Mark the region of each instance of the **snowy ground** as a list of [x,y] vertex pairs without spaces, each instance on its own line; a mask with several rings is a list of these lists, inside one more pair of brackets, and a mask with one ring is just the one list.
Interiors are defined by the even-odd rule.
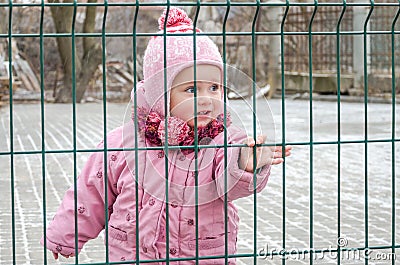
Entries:
[[[392,104],[367,104],[367,128],[365,131],[365,104],[355,103],[341,103],[340,139],[338,135],[338,107],[336,102],[313,102],[312,134],[310,134],[310,102],[285,100],[285,142],[294,145],[293,153],[284,166],[274,166],[267,188],[257,196],[256,217],[257,249],[277,253],[284,247],[290,252],[299,250],[336,248],[340,229],[340,242],[347,247],[383,247],[392,245],[392,236],[394,232],[397,259],[396,264],[400,264],[400,112],[396,110],[394,156],[392,151]],[[1,189],[0,198],[0,264],[12,264],[12,243],[11,186],[14,188],[16,264],[44,264],[44,249],[38,244],[43,228],[43,191],[41,154],[14,154],[14,181],[11,185],[10,156],[4,154],[10,151],[9,108],[2,108],[0,112],[0,185]],[[73,153],[54,153],[46,155],[46,206],[47,222],[51,219],[66,189],[72,184]],[[13,152],[42,150],[40,104],[13,105]],[[68,105],[49,104],[45,106],[45,150],[71,150],[73,146],[72,107]],[[76,144],[78,149],[92,149],[103,137],[103,108],[101,104],[84,104],[77,106]],[[238,244],[240,254],[248,254],[254,251],[254,197],[237,200],[241,220]],[[275,131],[264,101],[257,101],[257,107],[261,121],[261,127],[271,141],[282,142],[282,129],[281,100],[274,99],[269,101],[275,123]],[[79,258],[80,263],[104,261],[104,240],[100,237],[86,245]],[[115,128],[123,123],[127,106],[123,104],[107,104],[107,129]],[[229,104],[238,115],[233,115],[234,121],[240,117],[244,126],[251,130],[252,118],[241,101],[233,101]],[[392,249],[371,249],[369,264],[390,264]],[[323,258],[319,255],[312,263],[318,264],[338,264],[334,253],[327,253]],[[341,264],[364,264],[364,260],[352,252],[347,258],[342,255]],[[293,255],[287,257],[286,264],[310,264],[309,259]],[[257,257],[257,264],[282,264],[281,258],[275,256],[264,259]],[[81,168],[89,153],[77,153],[77,167]],[[239,259],[239,264],[253,264],[253,258]],[[57,264],[48,252],[48,264]],[[396,214],[392,219],[393,198],[395,202]],[[61,263],[74,263],[74,260],[61,259]],[[393,193],[393,179],[396,189]],[[365,144],[364,139],[372,141]],[[343,143],[338,146],[339,138]]]

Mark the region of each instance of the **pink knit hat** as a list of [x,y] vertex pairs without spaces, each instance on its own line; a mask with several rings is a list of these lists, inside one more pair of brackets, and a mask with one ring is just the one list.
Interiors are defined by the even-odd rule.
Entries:
[[[193,42],[193,35],[181,36],[156,36],[151,38],[145,51],[143,64],[144,80],[144,95],[147,102],[153,111],[158,112],[161,116],[165,116],[164,109],[164,70],[167,66],[167,107],[169,110],[170,92],[171,87],[174,79],[179,72],[186,68],[194,65]],[[158,21],[160,31],[158,33],[163,33],[164,29],[165,19],[167,19],[166,26],[166,30],[167,34],[174,33],[193,33],[193,22],[182,9],[171,6],[167,15],[166,8]],[[223,64],[221,56],[215,43],[208,36],[196,36],[196,65],[203,64],[208,64],[217,66],[221,71],[221,76],[223,72]],[[166,65],[164,62],[164,40],[166,43],[165,51],[166,55]],[[196,28],[197,33],[202,32]]]

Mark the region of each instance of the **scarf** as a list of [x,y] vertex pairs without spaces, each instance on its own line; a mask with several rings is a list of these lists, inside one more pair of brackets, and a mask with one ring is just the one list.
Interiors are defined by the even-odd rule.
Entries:
[[[143,107],[138,107],[137,110],[139,133],[147,139],[151,143],[158,146],[163,146],[167,137],[165,131],[165,119],[156,112],[154,111],[149,111]],[[167,117],[168,135],[168,145],[175,146],[187,146],[194,145],[195,137],[194,128],[190,127],[185,121],[176,117]],[[220,114],[214,119],[209,122],[206,126],[198,127],[197,133],[198,137],[198,141],[205,145],[209,144],[217,135],[224,131],[224,114]],[[231,123],[230,113],[227,113],[226,118],[226,124],[228,128]],[[187,154],[193,152],[195,149],[185,149],[181,151]]]

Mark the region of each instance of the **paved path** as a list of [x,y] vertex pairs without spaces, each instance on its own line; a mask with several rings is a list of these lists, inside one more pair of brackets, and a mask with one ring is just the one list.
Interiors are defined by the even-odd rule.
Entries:
[[[368,184],[368,246],[387,246],[392,244],[392,155],[390,142],[379,142],[369,143],[367,149],[367,175],[365,171],[365,143],[348,143],[340,145],[340,223],[338,219],[338,146],[334,143],[337,139],[337,104],[332,102],[313,102],[313,141],[318,142],[331,142],[331,144],[315,144],[311,150],[308,144],[296,145],[291,158],[287,158],[284,179],[281,166],[274,167],[267,189],[257,196],[257,248],[268,247],[268,251],[281,250],[284,242],[288,252],[310,248],[310,232],[312,228],[312,244],[315,249],[336,247],[339,223],[343,243],[350,247],[365,247],[365,178]],[[38,244],[43,228],[43,194],[41,154],[14,155],[14,186],[16,264],[43,264],[43,248]],[[73,154],[69,153],[46,154],[46,220],[50,220],[57,208],[65,191],[72,183]],[[41,151],[40,104],[13,105],[14,135],[14,151]],[[47,104],[45,108],[45,150],[69,150],[73,148],[72,109],[70,105]],[[12,240],[10,155],[0,155],[0,211],[0,264],[12,264]],[[77,105],[76,145],[78,149],[91,149],[102,139],[103,121],[101,104]],[[286,142],[310,142],[309,102],[287,100],[285,104]],[[341,106],[341,141],[356,141],[364,139],[364,104],[344,102]],[[391,104],[368,104],[368,140],[391,139]],[[241,219],[239,239],[239,253],[253,253],[254,226],[253,197],[237,201]],[[104,240],[100,237],[86,245],[80,256],[80,262],[104,262]],[[400,246],[400,141],[395,146],[396,201],[395,232],[397,246]],[[4,107],[0,112],[0,152],[10,152],[9,109]],[[111,129],[122,124],[127,106],[123,104],[107,104],[107,128]],[[276,140],[281,141],[281,101],[271,99],[270,103],[276,122]],[[375,259],[379,256],[383,261],[372,260],[369,264],[391,264],[382,253],[392,253],[391,249],[374,250],[370,256]],[[230,104],[239,113],[245,127],[251,125],[251,116],[244,116],[242,103],[235,101]],[[262,126],[268,133],[268,137],[272,139],[273,127],[267,119],[268,114],[262,113]],[[309,264],[309,259],[295,256],[288,257],[286,264]],[[313,264],[338,264],[331,252],[331,257],[317,258]],[[341,264],[364,264],[364,260],[350,257],[342,259]],[[257,260],[259,264],[282,264],[278,257]],[[88,153],[77,153],[77,169],[82,168]],[[396,138],[400,139],[400,113],[397,109]],[[313,189],[310,193],[310,155],[312,151],[312,177]],[[239,264],[253,264],[253,259],[240,259]],[[283,231],[283,202],[285,206],[285,235]],[[57,264],[48,253],[48,264]],[[397,259],[396,264],[400,264],[400,249],[397,249]],[[60,259],[62,264],[75,262],[72,260]],[[310,226],[310,214],[312,210],[313,227]],[[310,208],[310,195],[312,195],[312,208]],[[259,112],[265,111],[260,104]]]

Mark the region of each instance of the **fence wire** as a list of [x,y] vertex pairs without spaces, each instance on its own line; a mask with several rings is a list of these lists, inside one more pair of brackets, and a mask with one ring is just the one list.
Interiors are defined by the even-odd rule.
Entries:
[[[0,9],[7,15],[3,22],[8,32],[1,32],[0,41],[7,41],[8,97],[8,113],[2,113],[3,129],[1,159],[8,185],[0,187],[7,195],[7,211],[10,215],[7,224],[2,224],[1,262],[5,264],[52,264],[52,258],[44,248],[40,248],[40,257],[21,251],[29,246],[20,243],[22,217],[19,193],[15,193],[17,170],[22,160],[28,161],[26,167],[41,167],[36,169],[40,174],[31,177],[33,191],[41,200],[41,219],[30,220],[40,227],[41,233],[45,233],[50,214],[47,196],[49,188],[58,190],[56,179],[50,180],[49,172],[54,173],[53,167],[65,167],[55,157],[68,157],[73,166],[67,172],[76,191],[76,181],[83,155],[92,152],[103,152],[105,162],[110,151],[127,151],[123,149],[107,149],[107,133],[118,121],[109,117],[110,110],[115,113],[116,106],[107,101],[107,40],[115,38],[127,38],[132,40],[133,85],[136,90],[138,71],[138,42],[153,36],[170,36],[167,32],[159,34],[138,31],[139,17],[143,8],[176,6],[195,9],[194,27],[199,13],[204,8],[215,8],[222,11],[221,31],[210,31],[188,35],[194,38],[204,35],[221,39],[220,44],[224,62],[228,62],[229,37],[248,38],[251,73],[254,82],[249,94],[256,95],[256,84],[259,80],[258,68],[269,67],[267,62],[257,65],[257,56],[277,56],[276,69],[280,79],[275,96],[280,99],[276,104],[280,112],[278,145],[285,147],[289,144],[297,148],[308,147],[308,155],[300,165],[308,170],[307,182],[301,185],[308,193],[308,224],[294,228],[308,236],[307,246],[287,241],[289,230],[293,232],[288,225],[292,202],[285,199],[293,192],[286,164],[281,167],[281,190],[271,199],[266,191],[266,200],[279,200],[281,212],[274,212],[280,219],[277,238],[275,232],[265,238],[277,242],[282,251],[268,250],[259,245],[260,231],[266,232],[260,225],[260,219],[277,218],[268,216],[260,216],[263,212],[261,202],[267,203],[255,193],[241,210],[250,212],[251,220],[243,221],[251,233],[244,241],[250,246],[246,251],[233,255],[228,255],[228,245],[223,256],[226,265],[232,256],[241,264],[266,264],[266,258],[278,260],[276,264],[286,264],[290,255],[336,253],[337,257],[330,260],[332,264],[347,264],[343,257],[350,251],[382,250],[394,254],[399,253],[399,218],[397,214],[399,208],[398,177],[399,146],[397,101],[398,81],[399,32],[397,23],[400,10],[400,2],[320,2],[316,0],[312,2],[238,2],[234,1],[218,2],[94,2],[15,2],[11,0],[0,4]],[[50,134],[53,125],[47,122],[47,109],[52,109],[45,101],[45,43],[48,38],[68,38],[72,46],[72,98],[69,123],[72,129],[72,139],[66,139],[72,145],[54,144],[59,136]],[[24,144],[19,131],[16,131],[15,124],[21,122],[21,106],[14,102],[13,53],[11,42],[21,38],[31,38],[39,43],[40,81],[40,117],[33,126],[38,126],[40,146]],[[101,115],[96,116],[97,121],[83,130],[77,114],[84,107],[76,104],[76,85],[79,81],[75,69],[78,38],[100,38],[102,50],[102,94]],[[322,224],[314,222],[320,203],[315,196],[316,182],[320,183],[315,168],[325,156],[320,147],[338,155],[334,166],[336,189],[330,191],[336,195],[336,200],[326,207],[336,212],[334,236],[338,241],[333,249],[328,250],[315,243]],[[376,202],[370,200],[374,182],[369,174],[371,159],[368,152],[374,150],[374,144],[384,144],[390,166],[390,186],[381,196],[390,205],[388,214],[390,229],[380,229],[390,235],[390,240],[380,244],[371,239],[370,222],[376,215],[376,208],[369,207]],[[350,146],[363,146],[359,154],[356,148],[349,151],[362,162],[363,179],[355,186],[363,189],[363,211],[353,218],[364,224],[362,231],[356,225],[354,233],[362,235],[363,239],[350,246],[341,242],[345,239],[343,224],[348,202],[344,202],[343,180],[347,156],[343,157],[343,151]],[[308,138],[287,139],[289,123],[292,117],[287,118],[287,80],[292,75],[307,76],[308,96]],[[335,109],[337,136],[327,141],[318,139],[313,118],[317,116],[314,95],[315,77],[333,77],[336,87],[334,104],[329,106]],[[371,73],[386,75],[390,84],[390,110],[383,119],[390,125],[390,137],[371,138],[370,118],[370,103],[369,90]],[[356,120],[363,120],[364,130],[361,137],[354,139],[343,139],[341,132],[345,126],[344,121],[341,88],[343,75],[351,75],[361,87],[363,105]],[[45,9],[56,7],[69,7],[73,10],[72,33],[44,32]],[[13,14],[17,8],[40,8],[39,33],[22,33],[14,31]],[[98,15],[102,17],[101,32],[86,33],[76,30],[77,9],[96,5],[101,8]],[[133,23],[128,33],[106,31],[109,9],[115,7],[132,8]],[[243,31],[229,31],[227,24],[231,9],[240,7],[253,10],[250,29]],[[108,255],[108,223],[105,217],[105,249],[100,249],[105,260],[82,263],[79,255],[74,256],[74,264],[136,264],[153,262],[140,260],[138,249],[134,261],[110,262]],[[279,11],[278,20],[272,30],[258,30],[257,21],[271,9]],[[257,38],[279,37],[279,54],[267,55],[259,52],[267,43],[257,44]],[[95,137],[89,133],[91,127],[99,128],[100,123],[105,147],[97,150],[82,142],[83,137],[89,142]],[[172,263],[180,260],[184,264],[191,258],[172,258],[167,250],[167,257],[161,262]],[[216,256],[200,257],[196,241],[196,256],[191,259],[197,262],[201,260],[221,258]],[[377,264],[366,256],[357,261],[366,264]],[[259,107],[255,95],[252,102],[252,109]],[[395,255],[384,264],[396,264]],[[107,203],[104,208],[104,216],[110,215]],[[140,231],[136,225],[136,240],[138,245]],[[224,150],[226,154],[229,147],[225,136]],[[167,217],[167,249],[169,248],[168,231],[169,222]],[[77,196],[75,192],[75,213],[78,209]],[[309,258],[305,263],[317,263],[314,258]],[[131,150],[137,155],[140,150],[137,146]],[[229,240],[225,224],[225,243]],[[19,174],[32,174],[30,169]],[[296,247],[297,251],[287,251],[291,247]],[[225,197],[225,211],[227,211],[227,197]],[[354,38],[359,38],[362,42],[354,42]],[[137,206],[135,215],[139,216],[139,210]],[[106,196],[109,187],[104,186]],[[353,13],[359,14],[356,21]],[[74,248],[78,248],[77,237]],[[38,234],[33,240],[40,240]],[[79,220],[75,214],[75,224]],[[255,122],[252,131],[256,132]],[[132,104],[137,105],[135,97]],[[164,150],[172,148],[167,145]]]

